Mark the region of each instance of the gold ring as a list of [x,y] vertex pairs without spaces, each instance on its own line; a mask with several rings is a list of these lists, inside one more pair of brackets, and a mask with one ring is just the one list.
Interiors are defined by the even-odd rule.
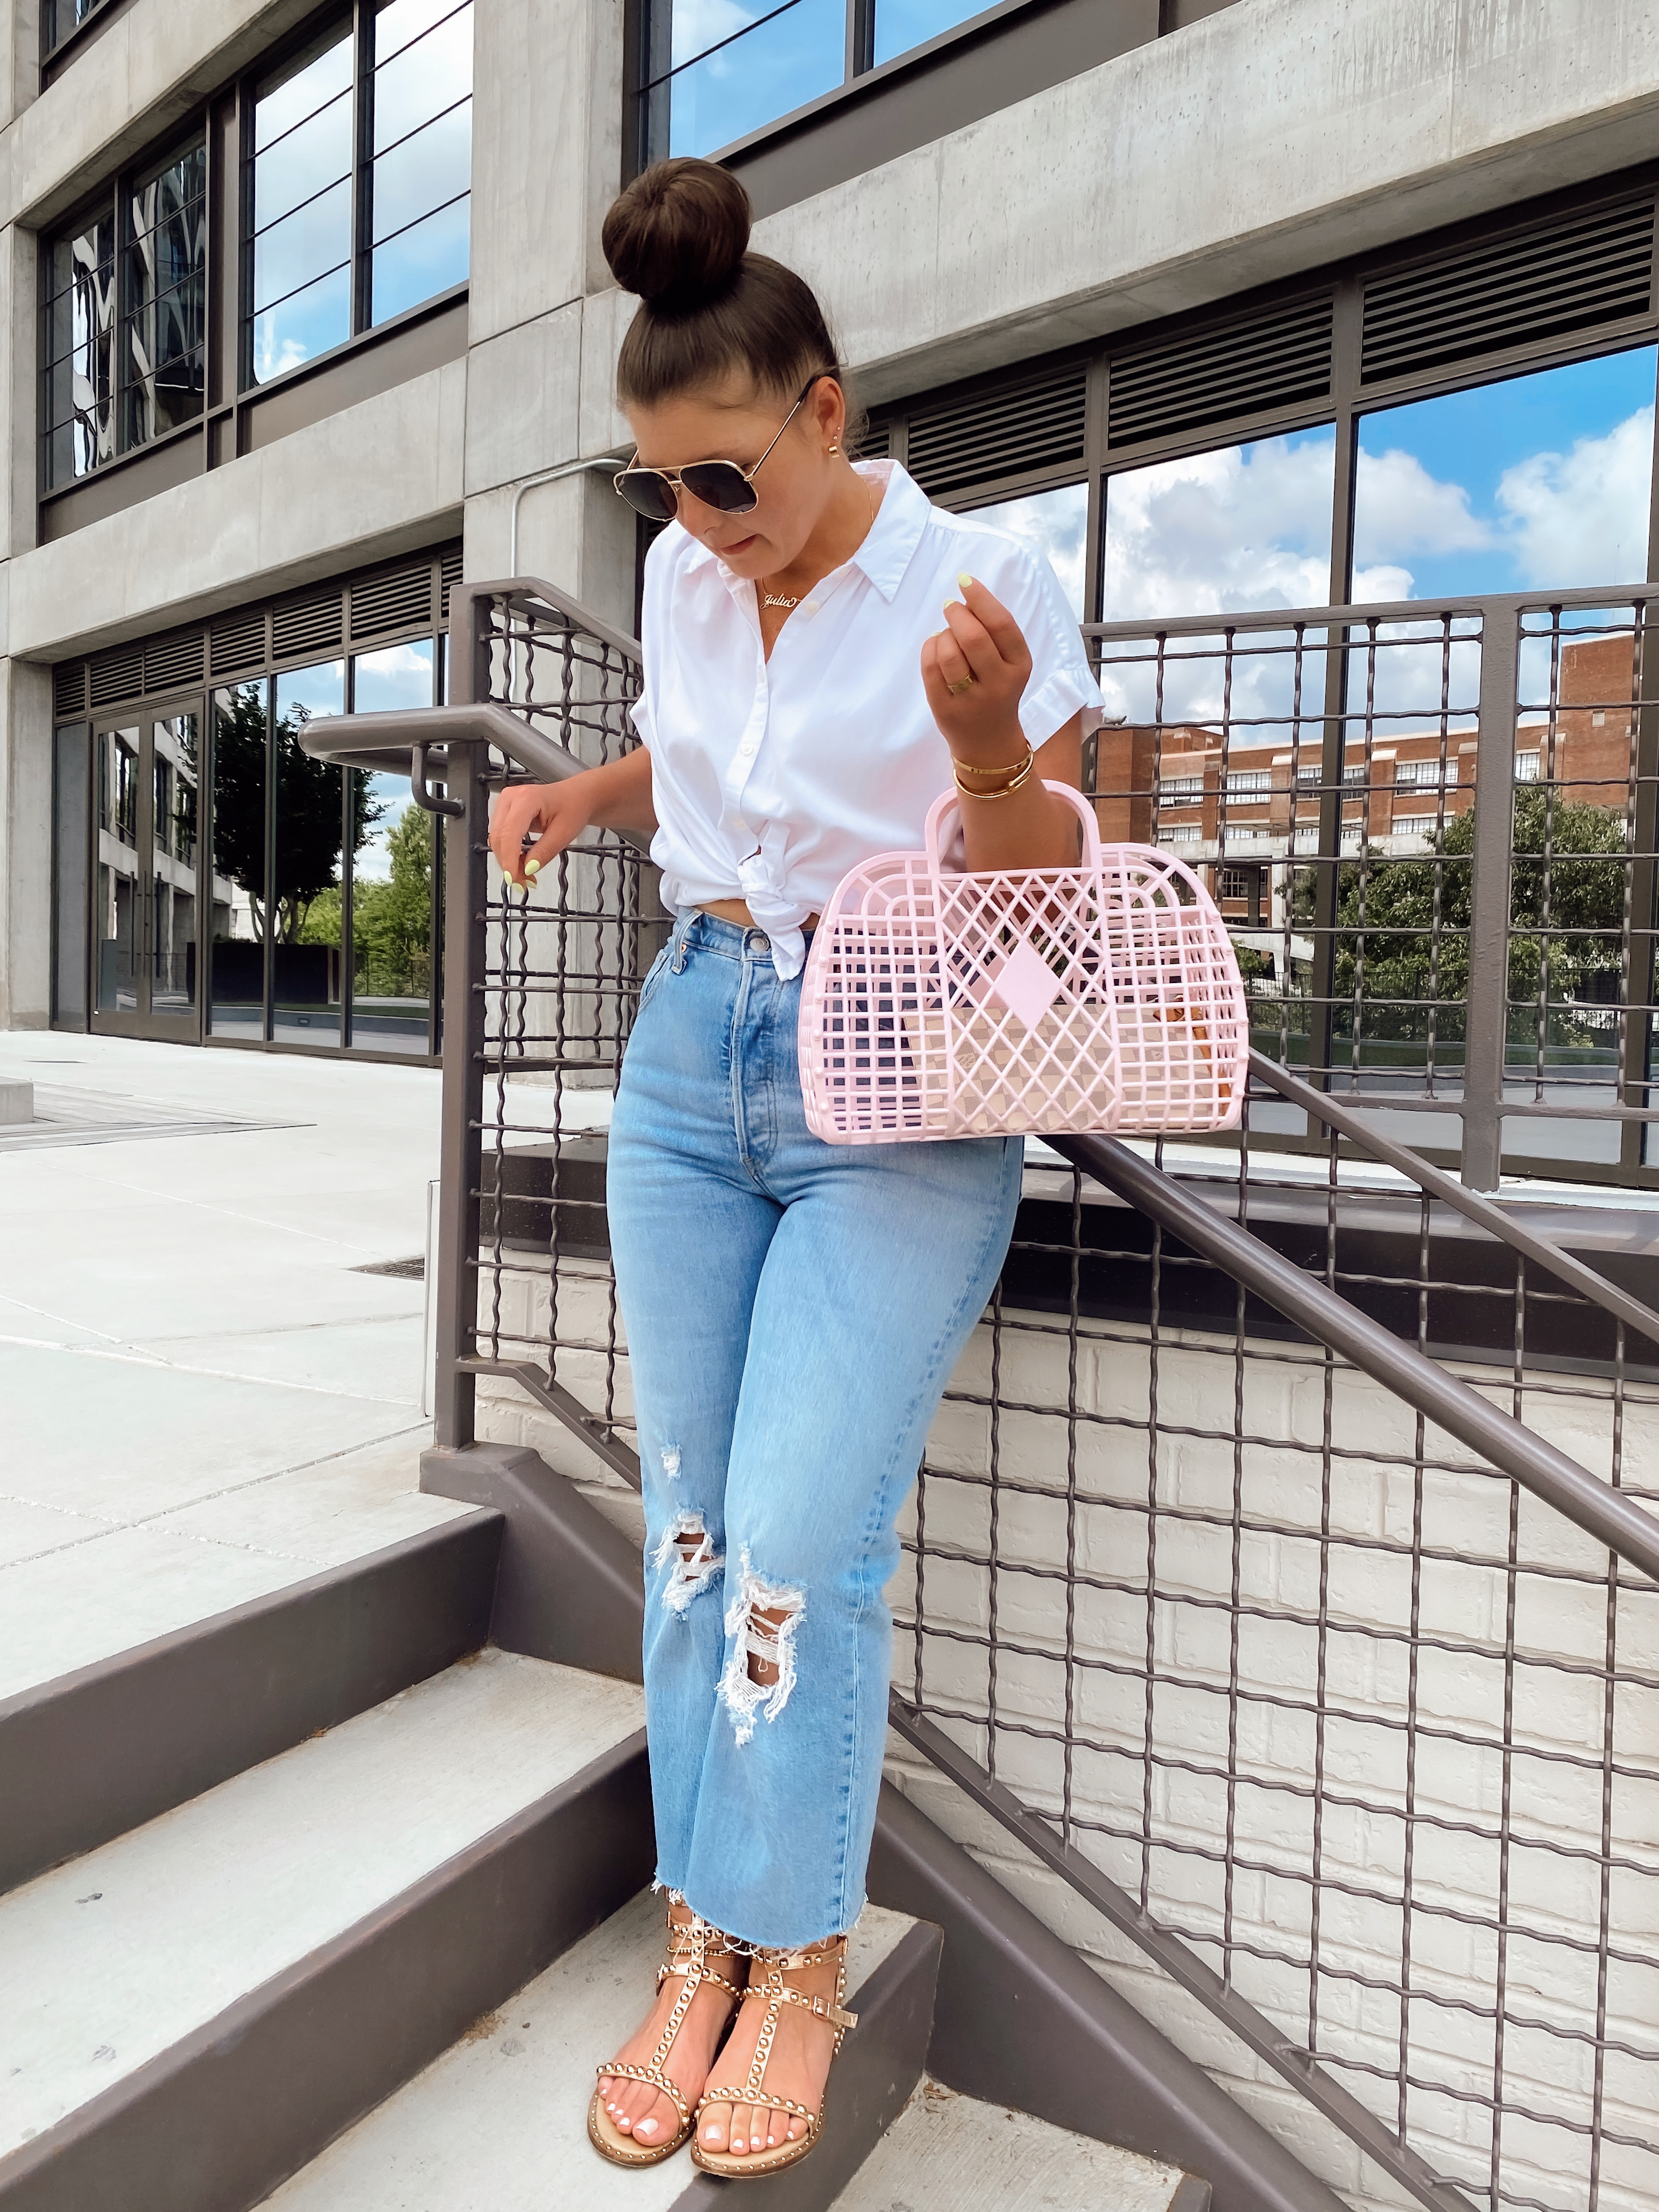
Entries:
[[947,690],[952,696],[959,696],[966,692],[971,686],[975,679],[970,676],[961,683],[947,684]]

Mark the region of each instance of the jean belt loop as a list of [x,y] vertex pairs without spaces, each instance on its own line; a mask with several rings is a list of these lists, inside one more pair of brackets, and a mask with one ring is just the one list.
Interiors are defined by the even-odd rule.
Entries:
[[695,916],[695,910],[688,909],[677,915],[672,935],[671,971],[678,975],[684,972],[687,957],[687,937]]

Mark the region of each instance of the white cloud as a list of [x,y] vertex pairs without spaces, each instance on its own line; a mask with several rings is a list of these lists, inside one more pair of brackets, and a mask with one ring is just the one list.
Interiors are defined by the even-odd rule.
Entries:
[[672,65],[676,68],[752,24],[757,18],[757,11],[740,6],[736,0],[675,0],[672,21]]
[[1105,605],[1108,620],[1150,614],[1196,614],[1234,609],[1324,605],[1328,598],[1334,439],[1329,435],[1291,441],[1281,437],[1154,465],[1112,477],[1108,495]]
[[972,520],[1018,539],[1051,565],[1079,622],[1083,619],[1085,553],[1087,511],[1087,489],[1081,483],[972,511]]
[[[1154,465],[1114,477],[1109,485],[1104,604],[1107,620],[1325,605],[1328,600],[1335,439],[1329,434],[1298,439],[1277,438]],[[1235,742],[1289,744],[1297,673],[1291,654],[1260,650],[1291,641],[1285,633],[1250,638],[1250,653],[1226,665],[1220,638],[1181,640],[1161,676],[1152,666],[1104,666],[1102,683],[1111,709],[1138,721],[1153,720],[1160,701],[1164,721],[1216,720],[1225,704],[1240,726]],[[1303,712],[1314,713],[1323,701],[1324,656],[1316,648],[1304,652],[1300,672]]]
[[1495,542],[1492,526],[1471,512],[1467,488],[1433,477],[1415,454],[1395,447],[1373,455],[1362,448],[1358,459],[1355,517],[1355,566],[1379,569],[1410,554],[1439,555],[1490,548]]
[[1505,533],[1525,587],[1589,586],[1638,580],[1646,574],[1655,413],[1650,405],[1638,410],[1604,435],[1577,438],[1567,453],[1538,452],[1504,471],[1497,489],[1497,503],[1504,518]]

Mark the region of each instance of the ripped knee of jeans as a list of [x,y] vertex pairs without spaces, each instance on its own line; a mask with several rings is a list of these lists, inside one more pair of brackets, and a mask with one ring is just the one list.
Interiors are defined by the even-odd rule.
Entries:
[[708,1589],[723,1569],[724,1559],[717,1553],[700,1514],[690,1510],[681,1512],[665,1531],[653,1559],[655,1569],[672,1568],[663,1589],[662,1602],[667,1611],[683,1616],[696,1596]]
[[755,1571],[746,1547],[741,1553],[737,1588],[731,1596],[725,1624],[731,1647],[720,1686],[720,1698],[732,1718],[736,1741],[740,1747],[752,1738],[758,1717],[775,1721],[786,1705],[797,1680],[793,1637],[805,1608],[805,1594],[799,1589],[769,1582]]

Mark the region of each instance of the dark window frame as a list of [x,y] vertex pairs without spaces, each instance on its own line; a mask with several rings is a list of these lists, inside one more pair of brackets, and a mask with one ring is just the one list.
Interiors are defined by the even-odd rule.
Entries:
[[[41,237],[38,261],[40,297],[38,313],[36,445],[37,498],[43,502],[74,493],[184,437],[200,436],[210,402],[208,368],[215,283],[211,244],[214,214],[212,168],[205,107],[198,108],[134,160],[124,164]],[[203,145],[204,173],[201,216],[204,231],[202,404],[195,416],[131,445],[123,443],[126,418],[125,398],[131,387],[124,369],[123,333],[127,317],[125,265],[130,198],[137,183],[188,153],[198,141]],[[48,450],[58,427],[52,422],[48,390],[52,365],[51,319],[58,293],[53,289],[53,264],[58,247],[104,215],[112,228],[115,295],[113,373],[111,402],[117,447],[108,459],[55,484],[50,481]]]
[[[286,386],[409,323],[422,320],[466,295],[471,276],[425,299],[378,321],[371,320],[374,242],[374,108],[375,70],[374,23],[384,0],[332,0],[270,50],[238,82],[234,147],[237,176],[231,197],[236,210],[237,305],[234,385],[237,399],[245,402]],[[253,132],[258,87],[325,34],[332,24],[351,37],[353,49],[349,332],[335,344],[273,376],[257,380],[252,369],[255,319],[252,214]],[[451,0],[441,22],[475,1]],[[420,222],[442,210],[428,210]],[[466,195],[471,195],[471,165]]]
[[130,3],[131,0],[94,0],[83,18],[52,36],[52,26],[56,13],[56,0],[45,0],[40,19],[40,61],[43,72],[57,73],[54,65],[62,64],[70,54],[90,44],[113,15]]

